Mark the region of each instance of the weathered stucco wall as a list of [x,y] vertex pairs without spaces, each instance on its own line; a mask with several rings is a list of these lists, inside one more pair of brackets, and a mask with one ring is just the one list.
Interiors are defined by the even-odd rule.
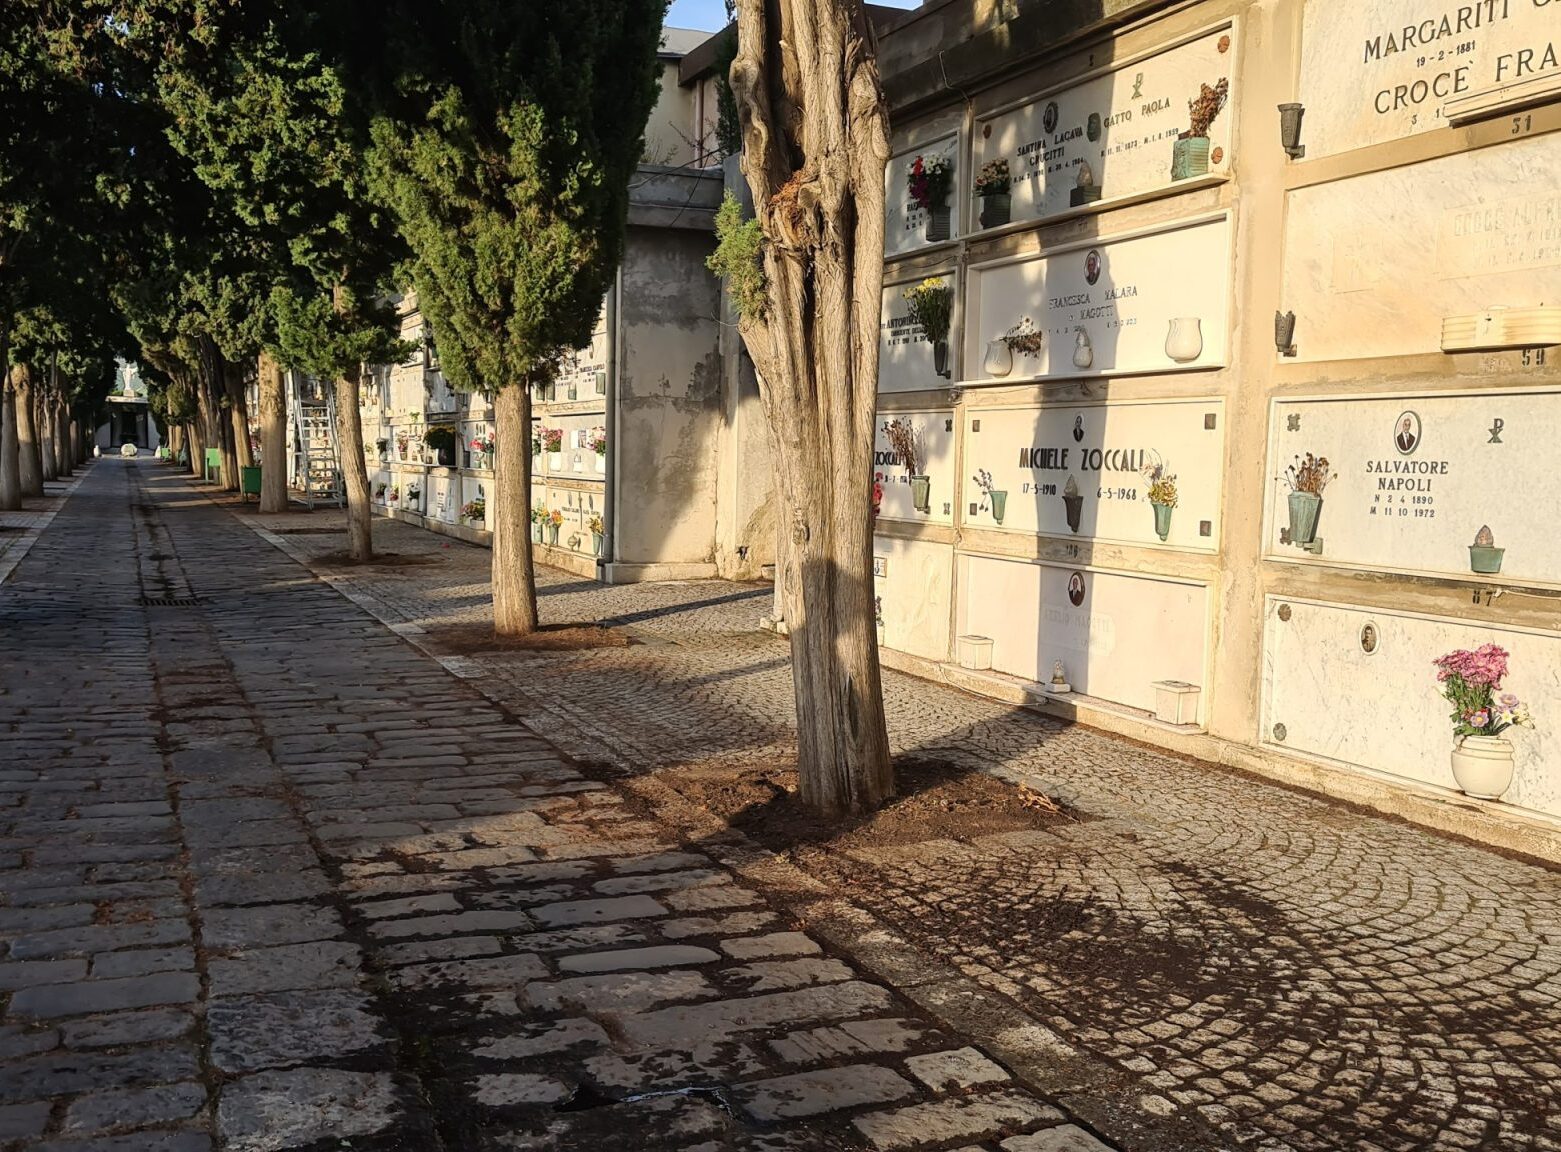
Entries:
[[703,232],[631,228],[622,271],[620,313],[621,348],[618,360],[618,487],[623,502],[615,512],[618,562],[628,564],[713,563],[720,433],[722,429],[722,369],[719,345],[719,285],[703,264],[713,245],[713,237]]

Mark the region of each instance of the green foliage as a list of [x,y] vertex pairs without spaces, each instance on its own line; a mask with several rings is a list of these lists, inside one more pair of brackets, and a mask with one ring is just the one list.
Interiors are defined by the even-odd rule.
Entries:
[[126,131],[133,121],[123,95],[129,62],[105,27],[110,4],[96,0],[6,0],[0,7],[0,359],[15,327],[29,355],[79,343],[88,349],[124,337],[105,302],[120,248],[115,234],[126,205],[125,169],[133,152],[134,138]]
[[630,180],[644,149],[644,128],[658,93],[658,52],[664,0],[405,0],[378,10],[378,18],[401,36],[392,72],[399,78],[373,126],[370,174],[377,195],[392,208],[413,254],[412,275],[421,307],[437,331],[442,371],[460,389],[491,392],[551,370],[561,354],[587,343],[624,246]]
[[[180,298],[172,310],[200,317],[195,325],[232,359],[269,347],[286,364],[333,377],[359,371],[363,354],[396,353],[394,311],[381,305],[403,253],[387,215],[369,195],[364,177],[370,89],[363,76],[377,60],[379,19],[351,0],[127,0],[129,36],[155,64],[155,98],[166,115],[166,136],[207,200],[204,229],[180,222],[169,245]],[[212,237],[209,256],[195,237]]]
[[741,205],[729,190],[716,216],[717,248],[707,260],[707,267],[725,280],[728,293],[740,317],[763,317],[767,304],[765,280],[762,266],[763,240],[761,225],[757,219],[744,220]]
[[394,309],[377,300],[362,301],[347,287],[337,292],[335,301],[314,291],[301,294],[284,286],[273,291],[270,303],[277,325],[277,343],[281,361],[322,379],[332,380],[359,375],[366,364],[396,363],[406,359],[415,346],[392,335],[395,325]]

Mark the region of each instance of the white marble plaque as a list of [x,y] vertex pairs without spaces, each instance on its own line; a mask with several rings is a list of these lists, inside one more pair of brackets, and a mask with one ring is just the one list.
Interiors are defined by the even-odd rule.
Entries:
[[[1207,551],[1218,548],[1224,417],[1221,400],[1205,400],[969,410],[965,417],[966,441],[962,499],[965,525],[1025,533]],[[1145,470],[1158,463],[1175,478],[1178,499],[1169,516],[1166,541],[1160,541]],[[994,490],[1003,493],[1000,522],[995,498],[978,487],[977,473],[989,473]]]
[[555,381],[554,398],[555,402],[585,401],[604,396],[606,391],[607,349],[608,342],[605,321],[605,303],[596,328],[588,344],[565,355],[559,365]]
[[1056,660],[1062,661],[1067,681],[1080,693],[1148,711],[1154,709],[1154,681],[1177,680],[1204,686],[1208,617],[1208,591],[1205,585],[1140,576],[978,556],[962,556],[958,634],[981,634],[993,638],[993,669],[1033,681],[1050,682]]
[[1483,625],[1448,619],[1272,597],[1267,603],[1263,676],[1262,742],[1273,748],[1304,753],[1452,789],[1450,706],[1439,692],[1433,660],[1447,652],[1494,643],[1509,651],[1509,674],[1503,685],[1533,708],[1537,728],[1508,731],[1516,752],[1514,782],[1503,803],[1561,816],[1561,709],[1561,636],[1551,633]]
[[[904,293],[919,283],[919,279],[887,286],[882,293],[879,378],[878,392],[899,392],[946,388],[951,380],[937,374],[933,344],[927,339],[923,329],[912,320]],[[955,282],[952,276],[932,277],[952,287]]]
[[[914,522],[952,524],[959,479],[955,472],[955,446],[954,419],[951,411],[891,412],[880,412],[876,423],[874,453],[874,482],[883,490],[879,518]],[[910,422],[921,448],[920,467],[929,480],[928,509],[924,512],[915,509],[910,475],[900,457],[894,453],[884,431],[885,423],[895,420]]]
[[[1545,505],[1536,506],[1530,497],[1552,490],[1554,448],[1561,440],[1561,391],[1483,392],[1452,395],[1400,395],[1371,399],[1353,397],[1276,402],[1273,409],[1268,553],[1292,561],[1431,575],[1466,576],[1473,574],[1470,548],[1482,527],[1490,527],[1496,547],[1504,548],[1498,577],[1533,584],[1561,585],[1561,536]],[[1321,542],[1314,552],[1290,543],[1289,484],[1282,479],[1287,466],[1307,453],[1326,458],[1335,477],[1326,486],[1316,532]]]
[[1306,0],[1299,93],[1295,98],[1306,106],[1302,136],[1308,160],[1448,126],[1443,107],[1447,101],[1556,72],[1561,66],[1561,0]]
[[1339,360],[1440,352],[1442,320],[1448,316],[1483,311],[1493,306],[1528,307],[1561,299],[1561,148],[1549,135],[1298,190],[1289,196],[1286,215],[1284,308],[1297,313],[1296,346],[1302,361]]
[[874,587],[878,616],[884,623],[884,642],[887,647],[929,659],[945,660],[949,653],[949,606],[954,563],[952,547],[942,544],[878,537],[874,541],[875,569]]
[[447,475],[434,475],[427,478],[431,498],[428,505],[428,514],[434,519],[450,523],[455,520],[458,507],[454,499],[458,492],[458,479]]
[[[1189,128],[1189,103],[1199,97],[1204,86],[1216,90],[1222,80],[1232,85],[1236,78],[1233,28],[1226,27],[1197,39],[976,123],[974,171],[993,161],[1006,158],[1013,179],[1012,220],[1046,218],[1086,203],[1074,195],[1081,164],[1088,164],[1102,200],[1131,196],[1172,185],[1172,153],[1176,138]],[[1236,117],[1231,93],[1209,128],[1208,173],[1223,174],[1230,170],[1231,128]]]
[[[1223,366],[1226,357],[1229,302],[1230,220],[1223,216],[1151,233],[1057,250],[1046,256],[973,268],[967,276],[964,374],[969,382],[1010,383],[1029,378],[1175,371]],[[990,362],[991,344],[1028,320],[1046,335],[1039,353],[1012,352],[1010,365]]]
[[954,133],[924,142],[891,158],[886,169],[886,215],[885,242],[886,254],[893,256],[926,246],[929,242],[925,236],[928,214],[912,201],[909,190],[909,169],[919,155],[929,161],[938,156],[955,166],[954,181],[947,202],[951,210],[950,239],[958,237],[962,190],[971,187],[958,166],[958,134]]

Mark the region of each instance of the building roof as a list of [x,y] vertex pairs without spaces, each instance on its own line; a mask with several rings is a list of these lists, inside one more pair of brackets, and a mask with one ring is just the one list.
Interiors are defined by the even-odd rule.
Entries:
[[664,57],[682,58],[709,38],[711,34],[702,30],[664,27],[660,55]]

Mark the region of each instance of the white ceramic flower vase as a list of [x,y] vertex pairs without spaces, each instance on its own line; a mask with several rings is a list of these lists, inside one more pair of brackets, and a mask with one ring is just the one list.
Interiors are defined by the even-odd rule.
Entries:
[[1496,800],[1510,787],[1514,769],[1514,751],[1510,742],[1503,737],[1470,735],[1456,738],[1451,757],[1453,775],[1460,789],[1473,798]]
[[1201,333],[1201,322],[1199,317],[1178,317],[1170,320],[1169,330],[1165,345],[1166,356],[1178,363],[1187,363],[1195,360],[1201,355],[1203,348],[1203,339]]

